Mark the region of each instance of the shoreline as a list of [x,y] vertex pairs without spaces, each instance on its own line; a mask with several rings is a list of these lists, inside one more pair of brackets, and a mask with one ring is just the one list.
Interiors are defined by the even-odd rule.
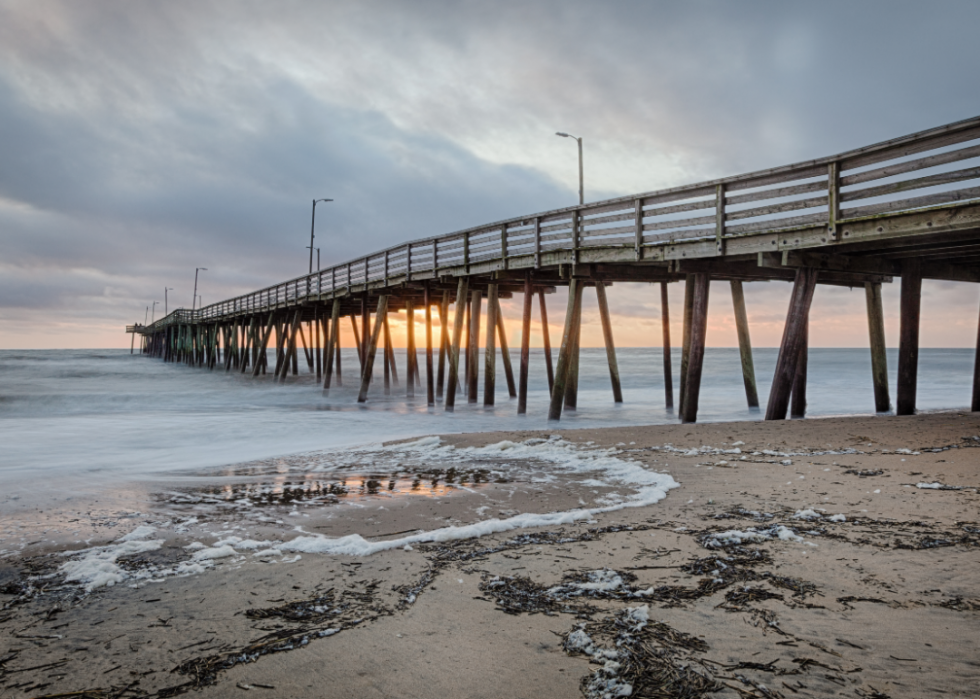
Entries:
[[[115,560],[133,576],[86,593],[57,572],[67,558],[54,553],[2,559],[0,627],[7,631],[0,653],[0,696],[39,696],[99,688],[103,696],[162,696],[194,689],[211,698],[271,687],[288,696],[576,696],[629,686],[640,694],[651,676],[670,677],[693,696],[792,696],[803,693],[901,697],[943,692],[968,696],[980,678],[980,668],[970,656],[980,601],[979,452],[980,414],[945,412],[912,417],[824,418],[776,423],[755,422],[465,434],[441,437],[440,445],[469,480],[423,494],[378,488],[367,495],[272,500],[219,508],[212,502],[157,501],[127,533],[132,551]],[[475,454],[495,441],[545,441],[560,432],[571,453],[608,453],[651,474],[666,474],[680,485],[655,504],[618,509],[552,526],[515,528],[479,538],[410,543],[366,556],[288,551],[289,540],[316,534],[336,540],[353,534],[399,541],[416,531],[588,506],[630,497],[625,486],[572,470],[562,474],[539,462],[509,467]],[[195,574],[136,577],[155,565],[157,570],[200,564]],[[403,441],[379,453],[411,473]],[[207,513],[180,533],[159,524],[195,513]],[[300,469],[292,471],[323,483],[337,472]],[[447,486],[448,461],[429,467]],[[258,483],[273,472],[247,465]]]

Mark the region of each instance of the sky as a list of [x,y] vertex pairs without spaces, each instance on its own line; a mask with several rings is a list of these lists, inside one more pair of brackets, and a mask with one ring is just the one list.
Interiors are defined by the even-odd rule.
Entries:
[[[586,201],[679,185],[820,157],[980,114],[979,2],[972,1],[680,2],[436,2],[142,1],[0,0],[0,348],[128,347],[124,325],[144,321],[148,305],[162,313],[166,287],[169,310],[192,303],[195,267],[202,267],[198,291],[206,304],[298,276],[307,271],[311,199],[333,198],[317,208],[317,240],[323,267],[412,239],[576,203],[577,157],[574,142],[554,136],[562,130],[584,137]],[[976,344],[980,291],[974,285],[924,282],[922,346],[964,347]],[[820,286],[811,313],[812,346],[868,346],[863,291]],[[617,345],[660,345],[659,289],[648,285],[618,284],[608,291]],[[754,345],[779,346],[789,286],[776,282],[745,285]],[[707,341],[710,346],[737,345],[727,285],[714,282]],[[898,281],[884,288],[887,340],[897,345]],[[583,345],[602,343],[594,298],[585,305]],[[552,337],[560,332],[565,295],[551,296]],[[671,284],[672,319],[679,321],[683,289]],[[519,298],[504,304],[504,313],[516,331]]]

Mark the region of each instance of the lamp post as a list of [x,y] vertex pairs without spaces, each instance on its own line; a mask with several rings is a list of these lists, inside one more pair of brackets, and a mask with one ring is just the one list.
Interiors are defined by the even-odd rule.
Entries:
[[192,300],[192,312],[196,306],[197,297],[198,275],[199,271],[208,271],[208,268],[196,268],[195,273],[194,296]]
[[165,316],[168,315],[168,292],[169,290],[173,290],[173,288],[171,288],[165,287]]
[[147,305],[146,309],[144,321],[144,326],[146,326],[148,320],[150,307],[148,306]]
[[331,202],[334,200],[327,198],[323,198],[321,199],[314,199],[312,203],[311,226],[311,243],[309,247],[310,249],[309,273],[312,273],[313,250],[316,204],[322,202]]
[[583,159],[583,141],[582,137],[576,137],[570,134],[562,132],[556,132],[556,136],[571,138],[577,141],[578,149],[579,183],[579,201],[580,205],[584,204],[584,182]]
[[[317,256],[317,270],[320,271],[320,248],[318,247],[311,248],[315,250],[316,250]],[[308,250],[309,248],[310,250],[311,246],[306,246]]]
[[159,303],[158,301],[154,301],[152,305],[151,324],[156,321],[155,320],[155,306]]

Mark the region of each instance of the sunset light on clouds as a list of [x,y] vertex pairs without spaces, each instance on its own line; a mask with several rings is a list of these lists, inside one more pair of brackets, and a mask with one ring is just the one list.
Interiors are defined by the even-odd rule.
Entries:
[[[975,82],[977,5],[950,1],[942,18],[923,3],[895,2],[885,15],[863,4],[699,3],[379,3],[86,2],[0,2],[0,241],[0,348],[127,347],[123,326],[140,321],[170,286],[169,307],[190,306],[195,267],[207,267],[198,288],[205,305],[304,274],[309,252],[309,201],[316,196],[335,199],[317,211],[317,244],[324,267],[415,238],[567,205],[578,195],[574,144],[553,136],[558,128],[584,136],[586,201],[645,191],[815,158],[980,113]],[[972,347],[980,292],[966,284],[926,281],[923,347]],[[868,345],[862,290],[819,288],[811,315],[813,347]],[[632,282],[609,289],[618,346],[659,346],[659,292]],[[778,346],[790,286],[775,282],[745,284],[754,345]],[[713,283],[707,341],[710,346],[736,345],[727,284]],[[888,343],[897,343],[898,283],[883,287]],[[594,296],[586,293],[583,346],[602,344]],[[548,296],[552,341],[561,333],[565,291]],[[512,343],[518,342],[519,298],[502,302]],[[672,318],[678,338],[682,288],[671,285]],[[394,342],[404,345],[402,323],[393,320]],[[912,102],[905,87],[913,83],[919,92]]]

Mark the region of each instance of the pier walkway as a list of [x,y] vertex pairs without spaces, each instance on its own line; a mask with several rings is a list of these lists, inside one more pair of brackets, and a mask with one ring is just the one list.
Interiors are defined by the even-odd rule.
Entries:
[[[193,311],[180,309],[151,324],[126,327],[142,337],[143,353],[202,367],[272,375],[280,382],[297,373],[301,354],[326,391],[340,379],[339,325],[349,317],[358,345],[359,402],[399,384],[387,314],[404,310],[408,317],[408,357],[404,372],[406,393],[425,390],[428,402],[452,411],[458,395],[473,403],[479,399],[479,347],[484,347],[483,404],[494,404],[496,355],[501,351],[509,395],[517,400],[517,413],[526,412],[530,329],[535,295],[544,332],[552,420],[576,405],[582,300],[586,288],[597,293],[614,399],[623,400],[605,287],[616,282],[660,283],[666,406],[674,407],[667,283],[685,283],[678,414],[683,421],[696,422],[704,351],[710,279],[730,281],[748,405],[759,406],[742,284],[754,281],[787,281],[793,286],[765,419],[805,415],[809,307],[816,284],[865,288],[872,360],[871,382],[878,412],[892,409],[887,378],[881,284],[901,278],[901,325],[895,412],[901,416],[915,413],[922,279],[980,282],[980,116],[826,158],[710,181],[527,215],[410,242]],[[518,376],[515,380],[498,299],[523,294]],[[569,287],[567,313],[554,367],[548,334],[546,296],[560,286]],[[371,386],[378,349],[382,352],[384,388]],[[972,410],[980,410],[980,360],[973,384]],[[424,339],[415,339],[415,313],[424,314]],[[433,312],[440,318],[438,337],[433,337]],[[267,348],[277,347],[271,362]]]

